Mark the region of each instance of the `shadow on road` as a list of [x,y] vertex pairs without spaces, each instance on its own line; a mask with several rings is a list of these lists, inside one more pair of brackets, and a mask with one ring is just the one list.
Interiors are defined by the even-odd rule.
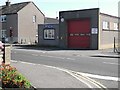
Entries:
[[50,51],[56,51],[60,50],[58,51],[63,50],[69,50],[67,51],[72,50],[76,50],[77,51],[81,50],[88,51],[92,49],[66,49],[55,46],[45,46],[31,45],[12,45],[18,48],[16,49],[28,49],[37,50]]
[[94,56],[90,56],[93,57],[99,57],[110,58],[120,58],[120,56],[116,56],[104,55],[106,56],[102,55],[96,55]]

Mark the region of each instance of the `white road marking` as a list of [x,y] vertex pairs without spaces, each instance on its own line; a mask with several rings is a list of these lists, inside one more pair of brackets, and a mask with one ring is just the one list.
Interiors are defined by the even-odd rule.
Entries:
[[77,59],[71,58],[67,58],[66,59],[71,60],[75,60]]
[[79,78],[72,73],[71,73],[67,71],[66,72],[72,76],[86,85],[90,88],[95,88],[93,87],[87,82],[84,81],[86,80],[84,80],[80,78]]
[[[85,78],[88,80],[90,80],[94,85],[95,83],[98,88],[99,86],[98,85],[102,86],[104,88],[108,88],[106,87],[100,83],[88,77]],[[81,74],[81,76],[82,76],[82,75]]]
[[18,61],[13,60],[9,60],[14,63],[14,62],[17,63]]
[[37,64],[26,62],[18,61],[24,64],[32,65],[36,65]]
[[42,53],[46,53],[44,50]]
[[76,72],[79,74],[83,75],[84,77],[84,75],[89,77],[98,79],[109,80],[116,81],[120,81],[120,78],[117,77],[105,76],[92,74],[84,73]]
[[39,56],[36,54],[31,54],[34,56]]
[[39,55],[41,56],[53,58],[63,59],[72,60],[76,60],[74,58],[70,58],[62,57],[55,56],[47,55]]
[[120,65],[120,64],[116,63],[106,62],[102,62],[105,64],[117,65]]
[[59,57],[47,55],[39,55],[41,56],[54,58],[65,59],[64,57]]

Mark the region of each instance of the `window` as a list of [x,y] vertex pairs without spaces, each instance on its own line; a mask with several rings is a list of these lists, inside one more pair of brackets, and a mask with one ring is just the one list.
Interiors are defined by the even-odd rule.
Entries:
[[33,18],[33,23],[37,22],[36,21],[36,15],[34,15]]
[[103,29],[107,29],[108,31],[109,27],[109,22],[105,21],[103,21]]
[[6,15],[1,15],[0,18],[1,23],[2,22],[6,22]]
[[55,30],[53,29],[44,29],[44,39],[55,39]]
[[6,38],[6,30],[1,30],[1,38]]
[[114,23],[114,30],[118,30],[118,23]]

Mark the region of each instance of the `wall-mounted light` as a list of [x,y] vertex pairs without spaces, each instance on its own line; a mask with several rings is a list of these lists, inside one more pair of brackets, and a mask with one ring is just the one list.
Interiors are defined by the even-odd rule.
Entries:
[[64,18],[61,18],[61,22],[64,22]]

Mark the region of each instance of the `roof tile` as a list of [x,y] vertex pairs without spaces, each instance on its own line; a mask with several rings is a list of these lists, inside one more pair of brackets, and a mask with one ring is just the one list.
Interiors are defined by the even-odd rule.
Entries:
[[21,3],[12,4],[9,6],[5,6],[7,5],[0,6],[0,13],[1,11],[0,15],[2,12],[3,15],[6,14],[4,15],[8,14],[12,14],[16,13],[24,7],[29,3],[31,2],[23,2]]

